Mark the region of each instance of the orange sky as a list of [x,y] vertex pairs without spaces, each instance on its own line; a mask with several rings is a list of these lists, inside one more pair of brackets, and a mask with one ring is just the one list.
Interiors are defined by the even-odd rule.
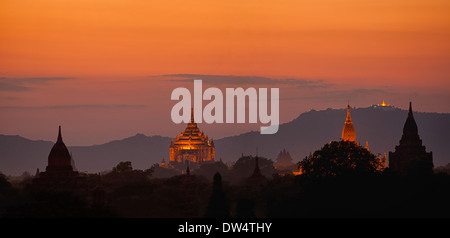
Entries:
[[[2,116],[0,130],[1,134],[19,134],[37,139],[53,139],[55,124],[66,124],[74,131],[95,131],[93,140],[83,140],[81,135],[75,135],[74,144],[100,143],[141,132],[171,136],[179,131],[179,127],[165,130],[151,127],[150,122],[162,123],[166,127],[171,127],[167,120],[170,116],[170,93],[177,85],[154,76],[170,74],[185,74],[261,76],[277,79],[289,78],[325,82],[327,93],[336,98],[327,100],[322,97],[324,91],[287,87],[281,90],[281,98],[286,100],[281,106],[282,122],[290,121],[300,113],[311,108],[343,107],[347,99],[352,99],[358,107],[380,102],[381,97],[390,96],[389,100],[401,108],[410,100],[419,101],[418,110],[427,111],[450,112],[450,0],[409,0],[405,1],[385,0],[371,1],[349,0],[245,0],[150,1],[138,0],[2,0],[0,4],[0,112]],[[355,92],[361,89],[373,90],[373,95],[336,96],[348,90]],[[41,126],[29,125],[29,117],[37,118]],[[135,127],[121,126],[125,120],[133,123]],[[221,137],[227,134],[218,131],[215,137]],[[100,122],[117,118],[109,124]],[[96,132],[93,126],[101,127]]]

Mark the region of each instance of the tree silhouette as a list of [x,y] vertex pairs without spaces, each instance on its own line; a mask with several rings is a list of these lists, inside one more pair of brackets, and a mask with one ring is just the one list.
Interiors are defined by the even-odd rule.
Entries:
[[132,165],[130,161],[125,161],[127,162],[118,162],[120,163],[116,165],[113,169],[114,172],[122,173],[127,172],[129,172],[133,170]]
[[304,175],[315,177],[326,177],[343,175],[348,174],[352,174],[365,175],[378,173],[379,171],[380,162],[375,155],[370,153],[368,150],[354,142],[348,141],[334,141],[327,144],[325,144],[321,149],[316,151],[298,163],[298,165]]
[[11,185],[8,181],[6,176],[2,173],[0,171],[0,189],[9,188],[11,187]]

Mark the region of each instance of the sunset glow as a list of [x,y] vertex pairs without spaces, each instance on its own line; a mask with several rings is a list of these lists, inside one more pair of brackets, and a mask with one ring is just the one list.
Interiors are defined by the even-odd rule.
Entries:
[[[272,79],[280,90],[280,122],[284,123],[311,109],[343,108],[350,99],[353,106],[360,107],[378,103],[383,99],[395,106],[402,106],[413,100],[418,111],[450,112],[450,4],[449,0],[409,1],[306,0],[256,1],[218,0],[171,1],[77,0],[29,0],[17,1],[7,0],[0,3],[0,121],[0,134],[19,134],[34,139],[53,140],[55,127],[60,124],[65,125],[68,144],[80,145],[102,143],[141,132],[150,135],[170,136],[180,131],[186,125],[174,125],[169,118],[171,109],[170,92],[177,87],[189,87],[193,83],[175,74],[218,76],[254,76]],[[213,125],[201,125],[217,138],[244,132],[259,126],[235,125],[231,127]],[[294,84],[280,83],[287,79],[296,79]],[[233,87],[251,87],[256,85],[239,85],[228,83]],[[228,85],[225,80],[218,87]]]

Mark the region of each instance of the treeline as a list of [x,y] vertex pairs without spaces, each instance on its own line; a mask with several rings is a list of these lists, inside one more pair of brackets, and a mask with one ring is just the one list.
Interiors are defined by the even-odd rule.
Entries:
[[[73,194],[61,192],[29,192],[10,183],[3,176],[0,180],[0,217],[147,217],[151,218],[180,217],[321,217],[450,217],[450,176],[442,173],[424,177],[399,177],[387,171],[376,175],[364,176],[360,174],[338,176],[331,178],[315,178],[304,176],[274,176],[262,183],[254,184],[245,182],[234,184],[222,179],[220,183],[221,188],[218,194],[214,181],[198,175],[182,175],[164,179],[153,179],[140,172],[132,171],[120,175],[113,172],[102,176],[102,186],[105,192],[105,204],[100,207],[95,207],[84,199]],[[90,183],[94,186],[97,175],[90,175]]]
[[32,179],[26,179],[20,183],[11,183],[4,175],[0,175],[0,217],[147,217],[151,218],[192,217],[314,217],[450,217],[450,176],[445,173],[430,173],[426,172],[412,173],[408,176],[401,176],[387,169],[380,169],[380,164],[373,155],[352,144],[337,144],[329,143],[297,164],[304,173],[297,176],[281,173],[273,168],[272,161],[258,156],[258,170],[255,166],[257,159],[251,156],[243,156],[230,168],[219,162],[204,165],[188,174],[171,176],[167,178],[155,178],[154,174],[161,167],[153,166],[145,170],[133,170],[131,162],[125,161],[120,163],[109,172],[101,174],[84,174],[87,186],[93,191],[101,191],[103,201],[94,202],[69,192],[35,191],[29,188]]

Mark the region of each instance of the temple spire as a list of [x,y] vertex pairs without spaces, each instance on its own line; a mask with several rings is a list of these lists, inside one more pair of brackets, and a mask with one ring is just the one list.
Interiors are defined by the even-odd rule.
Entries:
[[62,142],[61,127],[60,125],[59,128],[57,142]]
[[191,123],[194,123],[194,110],[195,109],[191,108]]
[[347,110],[347,114],[346,119],[342,133],[342,135],[341,139],[344,141],[351,141],[355,142],[356,140],[356,135],[351,118],[350,111],[350,106],[348,103]]
[[72,157],[62,139],[61,126],[59,126],[58,133],[57,141],[56,142],[53,146],[48,157],[48,164],[47,168],[49,167],[68,166],[72,167],[71,170],[73,169],[72,162]]
[[251,177],[262,177],[262,176],[259,166],[259,158],[257,155],[255,158],[255,167],[253,173]]
[[412,107],[412,103],[410,101],[409,108],[408,116],[407,118],[403,128],[403,133],[402,137],[401,142],[406,143],[406,142],[410,143],[414,143],[421,144],[420,138],[418,134],[418,128],[413,115]]
[[398,172],[402,175],[406,175],[411,174],[415,175],[422,174],[433,174],[433,167],[432,152],[426,152],[425,147],[422,142],[418,133],[418,128],[415,120],[413,114],[412,108],[412,104],[410,101],[408,115],[406,119],[405,123],[403,127],[403,133],[398,146],[396,146],[394,152],[389,152],[389,166],[392,171]]
[[410,100],[409,106],[409,110],[408,117],[413,117],[412,108],[412,103]]
[[352,123],[351,118],[350,112],[350,108],[349,103],[347,109],[346,123]]

